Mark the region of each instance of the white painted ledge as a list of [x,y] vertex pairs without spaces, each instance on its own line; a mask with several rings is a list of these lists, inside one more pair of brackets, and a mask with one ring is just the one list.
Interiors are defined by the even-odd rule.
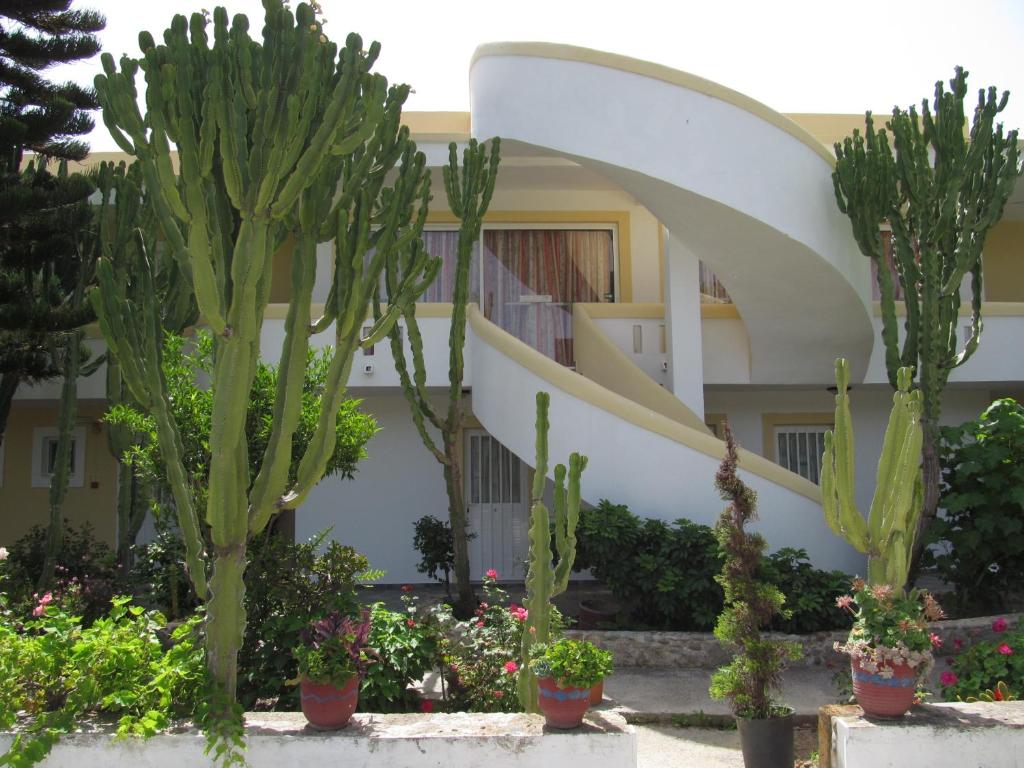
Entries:
[[966,768],[971,765],[989,768],[1021,768],[1024,764],[1024,702],[972,703],[943,703],[917,706],[901,720],[889,722],[867,719],[858,715],[842,715],[832,717],[832,745],[831,768]]
[[[247,761],[250,768],[282,768],[301,765],[340,766],[347,768],[442,768],[543,768],[580,763],[608,768],[636,768],[636,733],[619,715],[607,712],[590,712],[579,730],[564,732],[546,729],[540,716],[507,714],[355,715],[346,730],[321,733],[308,728],[300,713],[247,713]],[[39,768],[190,768],[212,764],[204,752],[204,736],[193,730],[168,733],[144,740],[111,741],[110,730],[99,729],[64,736]],[[13,738],[9,732],[0,734],[0,755],[8,749]]]

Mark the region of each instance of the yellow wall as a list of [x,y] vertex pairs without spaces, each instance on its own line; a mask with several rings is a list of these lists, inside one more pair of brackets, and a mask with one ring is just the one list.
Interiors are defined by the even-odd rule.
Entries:
[[989,234],[984,248],[983,265],[984,295],[988,302],[1024,301],[1024,221],[1003,220],[997,224]]
[[[26,533],[31,526],[48,522],[48,488],[33,488],[31,483],[32,430],[37,427],[53,427],[57,422],[57,404],[15,401],[6,428],[3,451],[3,482],[0,488],[0,546],[8,546]],[[86,428],[85,473],[82,488],[69,488],[63,508],[64,516],[77,527],[86,522],[92,524],[95,538],[114,546],[116,534],[117,463],[108,450],[106,428],[99,420],[105,408],[100,402],[80,403],[77,424]]]

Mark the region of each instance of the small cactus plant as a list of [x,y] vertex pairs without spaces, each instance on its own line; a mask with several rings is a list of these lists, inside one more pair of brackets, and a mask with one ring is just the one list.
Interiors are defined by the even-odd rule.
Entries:
[[539,713],[537,679],[529,667],[533,645],[549,643],[552,613],[551,599],[565,591],[576,553],[576,528],[579,520],[580,498],[580,478],[587,464],[587,457],[574,452],[570,455],[568,471],[561,463],[554,468],[554,536],[558,560],[556,566],[551,548],[551,517],[543,500],[548,465],[549,393],[538,392],[536,398],[536,459],[531,499],[531,522],[529,532],[529,567],[525,585],[527,594],[524,606],[528,612],[522,639],[522,656],[518,684],[520,702],[526,712]]
[[835,363],[837,392],[834,429],[825,433],[821,475],[821,487],[825,519],[832,530],[859,551],[868,555],[868,581],[872,584],[887,584],[900,591],[906,586],[918,519],[922,508],[920,463],[922,439],[921,417],[922,399],[920,390],[910,390],[911,372],[909,368],[900,368],[897,378],[898,385],[883,442],[882,454],[879,460],[875,491],[867,521],[855,504],[854,440],[848,394],[849,374],[846,360],[839,358]]

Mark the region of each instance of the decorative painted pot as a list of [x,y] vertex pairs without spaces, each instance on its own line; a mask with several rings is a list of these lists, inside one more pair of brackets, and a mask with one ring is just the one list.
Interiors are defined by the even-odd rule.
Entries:
[[593,685],[590,690],[589,702],[590,706],[597,706],[601,704],[603,700],[603,690],[604,680],[602,679]]
[[566,730],[579,727],[590,704],[591,688],[559,687],[554,678],[545,677],[538,680],[538,704],[545,717],[547,725],[553,728]]
[[794,759],[793,713],[791,709],[787,715],[764,719],[736,718],[745,768],[792,768]]
[[335,730],[344,728],[348,723],[357,706],[359,687],[359,677],[355,675],[342,687],[326,684],[319,684],[303,679],[300,684],[301,708],[311,727],[320,730]]
[[904,663],[896,664],[886,662],[883,669],[891,670],[891,676],[877,672],[870,672],[862,668],[857,658],[851,658],[851,666],[853,691],[858,703],[866,715],[881,718],[897,718],[903,716],[912,706],[915,694],[917,678],[917,670]]

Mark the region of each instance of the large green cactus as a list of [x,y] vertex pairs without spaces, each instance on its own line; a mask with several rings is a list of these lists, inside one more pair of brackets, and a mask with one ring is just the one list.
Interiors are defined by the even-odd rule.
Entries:
[[[453,537],[454,569],[460,611],[467,614],[476,606],[470,582],[461,442],[464,423],[463,396],[464,350],[470,273],[473,248],[479,237],[482,220],[492,198],[500,157],[500,140],[496,136],[491,142],[490,156],[485,146],[472,138],[464,151],[462,169],[460,174],[456,143],[449,145],[449,164],[442,169],[449,207],[460,221],[452,298],[453,305],[449,337],[450,364],[447,413],[442,417],[431,403],[428,395],[422,337],[415,314],[415,304],[410,304],[403,315],[413,362],[413,373],[410,377],[401,331],[396,324],[390,335],[391,349],[397,371],[417,429],[426,447],[443,467],[449,502],[449,519]],[[439,447],[427,427],[427,422],[440,432],[442,443]],[[389,276],[388,293],[395,277]],[[381,315],[379,304],[375,314]]]
[[922,439],[922,394],[920,390],[910,390],[911,372],[909,368],[899,368],[893,403],[878,465],[875,491],[867,521],[863,517],[855,504],[854,440],[848,393],[849,375],[846,360],[837,358],[835,365],[837,390],[834,431],[826,431],[820,483],[825,517],[832,530],[859,551],[868,555],[868,581],[874,584],[888,584],[901,591],[907,582],[910,560],[922,507],[920,458]]
[[[978,346],[982,328],[982,252],[988,232],[999,220],[1020,172],[1016,129],[1005,133],[996,119],[1007,103],[1008,91],[998,98],[995,87],[980,91],[968,136],[964,107],[967,73],[958,66],[948,92],[940,81],[936,84],[933,108],[924,100],[920,117],[913,106],[907,112],[896,107],[886,125],[893,135],[892,147],[885,130],[875,131],[871,113],[867,112],[864,137],[857,131],[834,147],[837,159],[833,180],[838,207],[850,218],[854,236],[862,252],[874,262],[880,294],[886,367],[891,386],[896,389],[899,368],[908,367],[918,376],[922,397],[924,511],[920,519],[914,561],[923,547],[925,529],[938,509],[940,470],[938,451],[941,396],[951,371],[968,360]],[[961,288],[966,276],[971,275],[970,333],[961,347]],[[881,227],[891,226],[891,267],[887,262]],[[900,345],[898,306],[905,309],[905,336]],[[895,271],[903,296],[898,298],[890,269]]]
[[576,553],[575,531],[579,520],[580,498],[580,478],[587,464],[587,457],[574,452],[570,455],[568,472],[563,464],[554,467],[555,542],[558,560],[556,566],[551,548],[551,521],[549,511],[543,501],[548,464],[549,396],[547,392],[537,392],[536,459],[531,498],[531,519],[529,533],[529,562],[524,605],[528,612],[522,638],[522,659],[518,681],[519,700],[526,712],[539,713],[537,680],[529,668],[530,650],[536,644],[549,642],[552,608],[551,599],[565,591]]
[[[231,699],[236,689],[236,658],[246,620],[243,602],[247,539],[263,530],[277,511],[299,507],[321,476],[334,447],[336,420],[356,348],[378,342],[435,276],[439,264],[424,252],[420,236],[427,213],[430,183],[425,161],[399,120],[409,89],[370,72],[381,47],[352,34],[341,49],[327,39],[314,7],[302,2],[293,12],[280,0],[266,0],[262,42],[250,38],[248,19],[215,8],[211,42],[206,15],[176,16],[159,46],[147,32],[140,35],[141,61],[104,55],[96,86],[106,125],[121,148],[136,159],[164,241],[189,281],[204,322],[215,335],[210,467],[205,515],[211,541],[211,574],[180,458],[180,438],[169,409],[160,364],[161,326],[151,255],[139,241],[136,268],[120,281],[106,257],[98,266],[100,289],[91,294],[105,338],[115,353],[132,396],[154,417],[187,547],[189,573],[198,594],[207,599],[207,661],[213,677]],[[264,315],[270,297],[272,260],[290,237],[293,242],[290,293],[271,434],[256,478],[249,477],[245,431],[247,399],[255,374]],[[300,462],[295,483],[289,483],[292,439],[298,423],[309,338],[333,326],[336,351],[327,376],[317,428]],[[313,318],[312,297],[318,243],[333,241],[334,275],[322,316]],[[383,272],[398,274],[388,307],[364,338],[361,331]],[[140,67],[146,77],[145,115],[138,108],[135,77]],[[177,164],[172,163],[171,143],[177,148]]]

